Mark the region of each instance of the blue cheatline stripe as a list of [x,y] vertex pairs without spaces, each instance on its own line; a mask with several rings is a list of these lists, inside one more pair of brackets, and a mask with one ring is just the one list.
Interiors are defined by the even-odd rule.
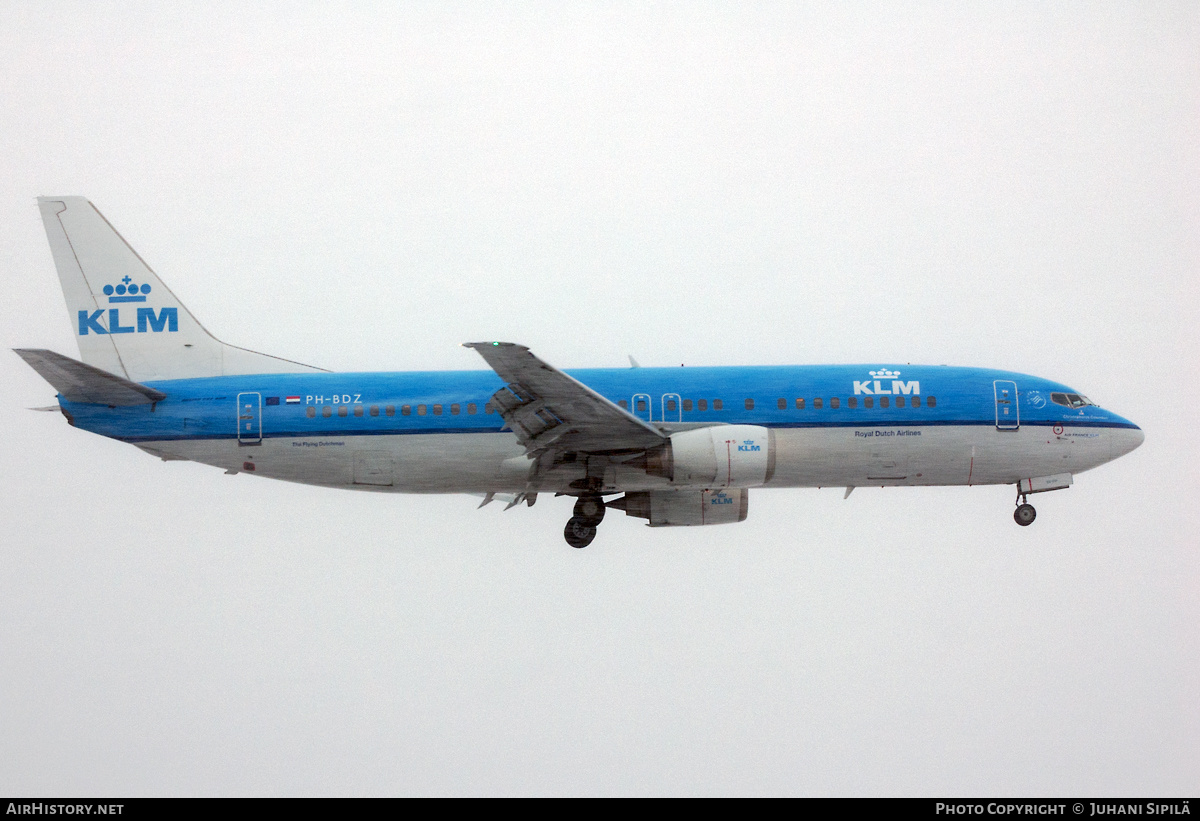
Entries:
[[[277,439],[300,438],[311,439],[341,437],[370,436],[393,436],[447,434],[496,434],[509,432],[496,428],[448,428],[450,429],[394,430],[349,430],[273,432],[265,430],[262,439]],[[229,439],[238,439],[238,432],[201,435],[114,436],[110,437],[128,443],[156,441],[211,441]]]
[[[497,434],[510,432],[500,428],[457,428],[394,429],[376,430],[349,429],[321,431],[263,431],[262,439],[353,437],[364,436],[452,435],[463,434]],[[818,422],[758,424],[769,429],[803,429],[810,430],[855,428],[918,427],[996,427],[993,420],[880,421],[867,421],[827,423]],[[130,443],[160,441],[214,441],[239,438],[237,432],[201,435],[111,436],[117,440]],[[1072,425],[1051,421],[1021,423],[1021,427],[1051,427],[1061,425],[1064,429],[1081,428],[1111,428],[1140,429],[1136,424],[1105,421],[1098,421]],[[711,426],[730,424],[756,424],[749,422],[720,422]]]
[[[760,426],[771,428],[836,428],[859,427],[921,427],[966,426],[996,427],[994,420],[969,420],[879,421],[867,420],[827,423],[823,422],[801,423],[767,423]],[[1037,420],[1020,422],[1020,427],[1052,427],[1058,425],[1068,428],[1116,428],[1139,429],[1137,425],[1131,423],[1100,420],[1075,423]],[[755,423],[736,423],[740,424],[757,424]]]

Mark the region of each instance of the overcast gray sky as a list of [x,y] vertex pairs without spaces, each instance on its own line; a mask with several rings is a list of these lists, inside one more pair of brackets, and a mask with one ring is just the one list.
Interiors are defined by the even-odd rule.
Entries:
[[1196,503],[1200,277],[1200,6],[1194,3],[624,4],[97,4],[0,2],[0,258],[7,297],[0,305],[0,342],[77,354],[33,197],[87,195],[211,331],[228,342],[339,370],[479,368],[461,342],[494,337],[524,343],[558,367],[699,364],[927,362],[1001,367],[1065,381],[1145,428],[1145,446],[1038,499],[1035,526],[1014,525],[1011,487],[774,491],[752,492],[749,520],[737,526],[652,530],[613,514],[587,551],[564,546],[565,499],[503,513],[467,497],[384,496],[302,487],[152,457],[25,408],[52,403],[52,390],[12,353],[1,357],[6,524],[0,560],[0,792],[15,794],[1194,794],[1200,782],[1200,517]]

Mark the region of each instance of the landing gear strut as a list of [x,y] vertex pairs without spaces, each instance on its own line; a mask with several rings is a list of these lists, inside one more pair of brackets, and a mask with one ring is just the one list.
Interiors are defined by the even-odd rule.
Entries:
[[568,522],[564,530],[564,538],[572,548],[583,548],[589,545],[595,538],[598,526],[603,519],[606,511],[605,505],[601,496],[597,494],[587,494],[579,497],[574,506],[574,515]]
[[1018,492],[1018,499],[1019,503],[1014,512],[1014,519],[1017,524],[1021,526],[1028,526],[1033,523],[1036,517],[1036,511],[1034,507],[1027,502],[1027,495]]

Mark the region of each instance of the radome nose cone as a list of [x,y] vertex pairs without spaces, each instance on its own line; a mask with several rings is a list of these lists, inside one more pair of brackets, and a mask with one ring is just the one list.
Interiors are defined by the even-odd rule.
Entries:
[[1145,438],[1144,432],[1139,428],[1135,426],[1130,428],[1120,428],[1115,430],[1112,439],[1112,457],[1116,458],[1130,453],[1142,444]]

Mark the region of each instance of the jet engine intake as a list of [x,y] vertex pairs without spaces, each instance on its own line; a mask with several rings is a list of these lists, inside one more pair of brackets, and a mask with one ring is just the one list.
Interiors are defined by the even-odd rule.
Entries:
[[765,484],[773,477],[775,466],[775,444],[773,431],[760,426],[740,425],[720,425],[675,433],[662,445],[646,452],[644,469],[651,475],[667,479],[679,485],[697,485],[707,487],[749,487]]

